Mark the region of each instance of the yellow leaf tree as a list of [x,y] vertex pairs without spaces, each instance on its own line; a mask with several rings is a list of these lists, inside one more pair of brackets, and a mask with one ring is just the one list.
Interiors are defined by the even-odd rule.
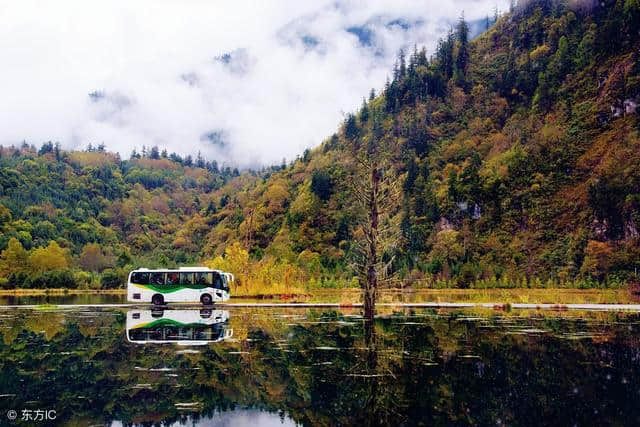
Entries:
[[48,246],[35,249],[32,251],[29,257],[29,263],[33,272],[42,273],[48,271],[59,270],[67,268],[70,265],[68,260],[69,256],[68,249],[61,248],[55,241],[51,241]]
[[246,278],[249,268],[249,256],[248,251],[243,248],[239,242],[236,242],[229,246],[225,250],[224,257],[218,256],[212,260],[204,262],[206,266],[211,268],[233,273],[236,278],[236,285],[240,286],[244,282],[246,282]]
[[446,279],[450,279],[450,267],[464,255],[464,249],[459,240],[459,232],[454,230],[443,230],[437,233],[430,256],[431,260],[438,259],[442,262],[443,273]]
[[0,276],[6,277],[13,273],[21,271],[26,271],[28,268],[28,252],[23,247],[21,243],[15,238],[11,238],[6,249],[0,254]]
[[584,275],[592,277],[598,280],[603,280],[610,267],[613,250],[611,246],[606,242],[602,242],[590,240],[585,251],[585,257],[580,272]]

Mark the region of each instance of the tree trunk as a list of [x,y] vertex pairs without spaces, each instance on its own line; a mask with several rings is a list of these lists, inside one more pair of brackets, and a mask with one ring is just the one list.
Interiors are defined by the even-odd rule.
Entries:
[[371,179],[371,186],[369,202],[369,228],[366,281],[364,292],[364,308],[365,320],[372,320],[375,313],[375,308],[377,289],[377,273],[376,269],[378,262],[377,246],[378,242],[379,213],[378,206],[379,202],[378,197],[379,183],[380,179],[378,167],[375,164],[371,169],[370,181]]

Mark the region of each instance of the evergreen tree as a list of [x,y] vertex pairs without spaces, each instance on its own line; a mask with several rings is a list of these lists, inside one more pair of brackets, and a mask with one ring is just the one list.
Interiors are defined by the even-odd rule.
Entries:
[[437,200],[427,180],[424,176],[420,175],[416,180],[415,184],[416,192],[415,190],[414,212],[415,216],[431,223],[435,222],[439,219],[440,215],[439,209],[437,204]]
[[325,201],[329,199],[332,193],[333,189],[333,184],[331,176],[326,171],[322,170],[318,170],[313,172],[312,176],[311,185],[311,192],[317,196],[321,200]]
[[417,165],[413,156],[410,156],[407,166],[407,175],[403,185],[403,189],[405,194],[409,194],[413,191],[415,181],[418,176],[418,172],[419,170]]
[[306,148],[303,153],[302,161],[305,163],[308,163],[310,160],[311,152],[309,148]]
[[205,215],[208,215],[215,214],[217,211],[216,205],[214,200],[212,199],[211,199],[208,204],[205,213]]
[[173,152],[169,155],[169,159],[174,162],[177,163],[182,164],[183,162],[183,160],[181,156],[174,152]]
[[202,156],[200,151],[198,151],[196,159],[196,167],[200,168],[204,168],[205,166],[205,162],[203,157]]
[[38,155],[43,155],[49,153],[53,151],[53,143],[50,141],[44,143],[43,144],[38,152]]
[[482,185],[479,173],[482,161],[478,152],[474,151],[468,165],[465,167],[460,176],[460,183],[461,191],[466,199],[471,203],[478,203],[481,199],[481,193]]
[[419,55],[418,51],[417,44],[414,44],[414,49],[409,61],[408,73],[410,77],[415,73],[415,68],[417,67],[418,55]]
[[559,40],[557,49],[548,67],[548,77],[554,85],[559,85],[564,79],[566,75],[570,70],[571,62],[571,55],[569,51],[569,46],[567,38],[563,35]]
[[453,58],[454,36],[452,29],[450,29],[445,39],[439,39],[438,46],[436,53],[438,63],[437,68],[438,70],[447,81],[453,76],[454,63]]
[[594,47],[596,39],[596,33],[597,25],[592,23],[587,31],[586,31],[577,48],[575,62],[579,70],[591,64],[594,58]]
[[548,77],[545,73],[541,72],[538,76],[538,84],[533,100],[533,104],[534,108],[540,112],[546,112],[550,104],[550,86]]
[[397,85],[396,81],[390,82],[388,78],[387,79],[385,86],[384,94],[385,98],[385,111],[390,113],[395,111],[397,96]]
[[458,50],[456,58],[456,69],[461,79],[465,79],[467,67],[469,60],[469,49],[468,42],[469,28],[464,18],[464,14],[462,14],[459,20],[456,30],[456,37],[458,41]]
[[346,118],[344,127],[345,131],[345,137],[350,140],[353,140],[357,138],[359,134],[359,130],[356,121],[355,115],[351,113],[348,113]]
[[422,47],[419,52],[418,54],[417,61],[417,65],[420,66],[425,66],[425,67],[429,65],[425,47]]
[[149,155],[151,159],[155,159],[156,160],[160,158],[159,149],[158,147],[154,145],[151,149]]
[[360,112],[360,122],[364,124],[365,123],[366,123],[369,117],[369,109],[365,98],[363,98],[363,100]]

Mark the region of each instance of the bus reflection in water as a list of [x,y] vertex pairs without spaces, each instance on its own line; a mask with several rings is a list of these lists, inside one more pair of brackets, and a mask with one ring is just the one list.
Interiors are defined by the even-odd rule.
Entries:
[[229,326],[229,314],[228,310],[194,309],[175,310],[158,308],[153,310],[145,309],[136,309],[127,311],[126,336],[130,343],[152,344],[173,343],[180,345],[203,345],[222,341],[232,337],[233,331]]

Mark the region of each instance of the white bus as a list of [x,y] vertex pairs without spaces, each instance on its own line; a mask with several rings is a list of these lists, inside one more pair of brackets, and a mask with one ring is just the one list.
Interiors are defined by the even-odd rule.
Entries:
[[185,310],[145,309],[135,309],[127,312],[126,329],[126,337],[129,342],[143,344],[151,344],[174,343],[180,345],[204,345],[210,343],[222,341],[231,338],[233,334],[233,330],[229,328],[229,312],[225,310],[198,309]]
[[205,305],[210,305],[214,303],[228,300],[230,296],[229,286],[234,280],[234,276],[230,273],[210,269],[206,267],[182,267],[178,269],[157,269],[153,270],[144,268],[134,270],[130,272],[127,286],[128,292],[127,296],[129,302],[150,302],[156,305],[163,305],[168,302],[199,302]]

